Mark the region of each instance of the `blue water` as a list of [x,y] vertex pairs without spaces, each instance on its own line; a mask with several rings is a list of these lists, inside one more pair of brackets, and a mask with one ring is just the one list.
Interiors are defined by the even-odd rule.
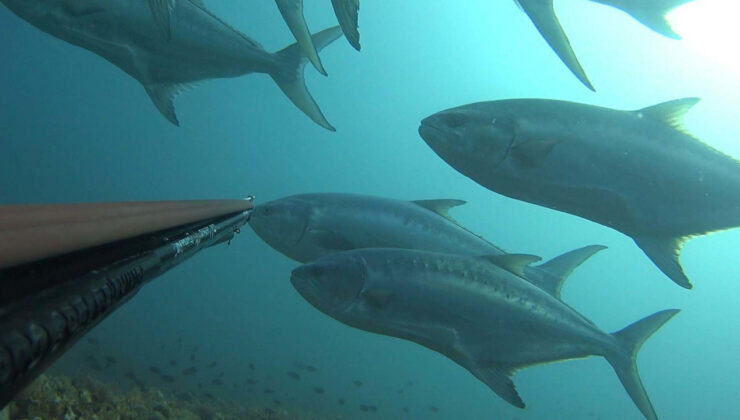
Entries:
[[[505,198],[489,191],[451,169],[426,146],[416,132],[420,119],[439,110],[476,101],[521,97],[556,98],[632,110],[687,95],[704,98],[686,120],[697,137],[732,156],[740,156],[736,98],[740,97],[740,75],[681,43],[659,36],[615,9],[580,0],[558,1],[557,13],[598,93],[589,92],[568,72],[527,19],[509,0],[426,1],[363,2],[360,19],[363,49],[359,54],[341,39],[321,53],[328,79],[307,66],[307,86],[338,132],[328,133],[297,111],[265,74],[207,82],[175,101],[182,127],[173,127],[155,110],[139,83],[94,54],[44,34],[0,6],[0,203],[22,203],[227,198],[255,195],[258,203],[302,192],[351,192],[405,199],[460,198],[469,203],[453,212],[464,225],[507,250],[551,257],[580,246],[599,243],[610,246],[578,269],[564,287],[564,300],[609,332],[659,310],[678,307],[684,311],[648,342],[638,358],[641,376],[661,419],[728,419],[740,412],[736,378],[740,376],[738,322],[738,231],[717,233],[688,242],[681,260],[696,289],[682,290],[662,274],[626,236],[583,219]],[[136,297],[93,331],[98,347],[83,341],[63,358],[54,369],[77,370],[90,352],[117,357],[118,364],[102,374],[124,382],[123,371],[132,370],[155,386],[195,389],[198,381],[222,398],[241,400],[280,399],[285,406],[361,419],[642,419],[608,364],[601,357],[534,367],[515,374],[515,382],[528,407],[523,411],[509,406],[467,372],[444,357],[412,343],[351,329],[316,311],[295,292],[287,279],[296,263],[269,248],[247,228],[229,245],[210,249],[147,286]],[[273,2],[226,1],[209,1],[210,10],[273,51],[293,42]],[[146,374],[147,367],[177,359],[181,370],[194,349],[202,372],[169,386]],[[306,2],[307,21],[314,31],[336,24],[329,0]],[[298,362],[314,365],[318,371],[295,382],[284,374]],[[259,380],[255,394],[231,386],[248,378]],[[209,387],[210,377],[223,370],[225,387]],[[358,404],[377,404],[379,413],[362,413]],[[276,396],[261,396],[261,388],[276,389]],[[322,397],[312,391],[313,385],[327,389]],[[212,375],[205,364],[218,361]]]

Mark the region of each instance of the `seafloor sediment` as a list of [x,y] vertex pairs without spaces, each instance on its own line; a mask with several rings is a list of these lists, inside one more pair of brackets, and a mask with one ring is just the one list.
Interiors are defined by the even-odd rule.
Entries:
[[340,416],[325,416],[279,408],[240,405],[216,398],[203,399],[189,393],[175,394],[153,388],[143,389],[139,387],[125,389],[87,377],[73,378],[65,376],[42,375],[16,398],[7,408],[10,420],[233,420],[341,420]]

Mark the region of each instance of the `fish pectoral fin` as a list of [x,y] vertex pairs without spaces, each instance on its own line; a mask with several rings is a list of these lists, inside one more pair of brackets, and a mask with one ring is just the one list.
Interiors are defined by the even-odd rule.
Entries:
[[502,255],[488,255],[480,257],[508,271],[521,277],[525,277],[524,270],[526,267],[536,262],[541,261],[541,257],[527,254],[506,254]]
[[693,136],[686,127],[684,122],[684,118],[687,112],[701,100],[699,98],[689,97],[662,103],[641,109],[633,112],[640,118],[650,118],[667,124],[678,131],[688,135]]
[[324,248],[330,250],[338,251],[351,250],[356,248],[356,246],[344,237],[334,231],[322,229],[309,229],[308,233],[312,240]]
[[492,366],[478,366],[469,370],[477,378],[487,385],[490,389],[507,402],[519,408],[525,408],[525,404],[518,393],[511,377],[513,370],[502,366],[496,365]]
[[157,108],[168,121],[179,127],[179,122],[176,115],[173,101],[181,92],[191,87],[191,85],[185,84],[152,84],[150,85],[145,85],[146,91]]
[[561,298],[561,290],[565,281],[573,271],[576,268],[596,253],[607,248],[606,246],[598,245],[593,245],[584,247],[565,253],[542,264],[537,267],[546,273],[544,276],[534,279],[527,277],[530,281],[560,300]]
[[461,206],[467,202],[463,200],[453,199],[438,199],[434,200],[416,200],[411,202],[435,213],[436,214],[445,218],[456,224],[458,224],[449,214],[449,210],[454,207]]
[[381,309],[385,307],[388,303],[392,301],[395,295],[393,291],[388,289],[370,289],[362,292],[362,298],[371,306],[377,309]]
[[332,0],[332,4],[338,21],[347,41],[358,51],[360,51],[361,47],[359,42],[360,36],[358,29],[358,20],[359,0]]
[[529,167],[536,167],[541,166],[551,151],[561,141],[552,139],[545,140],[530,140],[514,145],[511,149],[511,155],[523,165]]
[[535,25],[540,33],[563,62],[580,81],[591,90],[595,90],[588,78],[573,50],[567,36],[562,28],[558,19],[555,13],[552,0],[519,0],[519,5],[529,17]]
[[676,283],[685,288],[690,289],[693,287],[690,281],[684,272],[679,260],[679,253],[683,243],[686,238],[682,237],[666,237],[640,236],[632,238],[635,242],[660,270]]
[[148,0],[149,4],[154,20],[163,33],[166,39],[170,40],[172,35],[171,30],[171,17],[175,8],[177,0]]

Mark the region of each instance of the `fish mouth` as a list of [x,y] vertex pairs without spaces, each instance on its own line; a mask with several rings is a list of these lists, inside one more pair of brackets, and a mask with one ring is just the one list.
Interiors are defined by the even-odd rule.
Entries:
[[311,268],[310,266],[304,265],[297,268],[292,271],[290,281],[293,286],[301,296],[313,305],[316,303],[320,295],[317,283],[308,272]]
[[425,142],[429,144],[433,142],[437,142],[446,135],[442,129],[431,122],[426,119],[422,121],[418,129],[419,134]]

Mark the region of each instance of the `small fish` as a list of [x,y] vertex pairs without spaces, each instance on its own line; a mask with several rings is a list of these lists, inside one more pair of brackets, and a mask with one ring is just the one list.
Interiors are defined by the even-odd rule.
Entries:
[[154,366],[150,366],[149,369],[149,371],[158,375],[161,375],[162,373],[160,369],[158,367]]
[[102,371],[103,369],[103,367],[99,364],[96,362],[94,362],[89,364],[89,367],[96,371]]
[[359,387],[363,386],[363,382],[359,380],[354,380],[352,384],[356,386]]
[[186,376],[191,375],[197,372],[197,368],[194,366],[192,366],[187,368],[182,371],[182,374]]
[[368,412],[369,410],[369,406],[362,404],[360,406],[360,410],[364,412]]
[[414,382],[412,381],[408,381],[406,384],[407,387],[412,387],[414,386]]
[[274,390],[267,388],[263,390],[263,393],[268,394],[274,394],[275,392]]
[[218,363],[214,361],[215,362],[211,362],[208,366],[208,368],[215,368],[218,364]]
[[213,394],[209,393],[204,393],[203,396],[210,400],[214,400],[215,398],[215,396]]
[[196,361],[195,360],[195,355],[194,353],[192,354],[191,355],[189,359],[192,362]]
[[410,412],[409,411],[409,408],[407,407],[403,407],[402,410],[406,413]]
[[402,389],[398,389],[396,392],[399,394],[404,394],[404,390]]
[[430,411],[435,412],[433,413],[437,413],[440,410],[435,406],[430,406]]
[[321,387],[312,387],[313,391],[318,394],[324,394],[325,392],[325,390]]
[[287,374],[287,375],[293,379],[297,380],[301,380],[300,375],[292,371],[288,371]]
[[107,365],[117,364],[117,360],[114,358],[109,356],[105,358]]
[[250,370],[254,371],[255,369],[255,367],[253,363],[249,363],[249,365],[248,365]]
[[161,379],[166,382],[171,383],[175,382],[175,378],[173,376],[166,374],[162,375],[161,374]]
[[311,372],[316,372],[317,370],[314,366],[308,365],[306,365],[302,368],[305,370]]
[[281,406],[282,404],[283,403],[279,400],[273,400],[273,401],[276,405]]
[[338,401],[339,404],[343,406],[345,405],[345,400],[343,398],[339,398]]
[[246,383],[251,385],[256,383],[256,381],[255,380],[250,378],[251,379],[247,379]]
[[220,379],[216,378],[211,381],[211,384],[219,386],[223,385],[223,383]]
[[177,365],[177,361],[173,359],[174,360],[170,360],[170,367],[171,365],[173,367]]
[[373,405],[368,405],[368,407],[369,411],[373,412],[377,412],[378,409],[377,406]]
[[219,378],[223,378],[224,374],[224,372],[220,372],[217,377]]

